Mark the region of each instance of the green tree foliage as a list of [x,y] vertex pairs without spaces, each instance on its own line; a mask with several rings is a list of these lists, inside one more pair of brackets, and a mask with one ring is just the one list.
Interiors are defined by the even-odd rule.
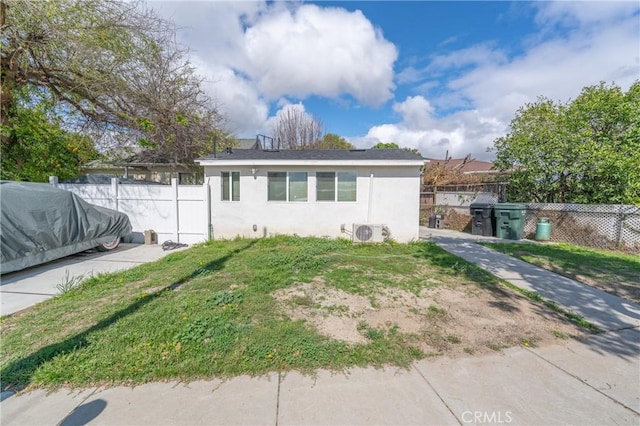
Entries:
[[422,157],[422,154],[418,149],[414,148],[402,147],[403,150],[418,156]]
[[[47,182],[49,176],[54,175],[62,179],[78,176],[82,165],[91,160],[97,158],[98,154],[89,138],[85,136],[65,131],[61,128],[59,117],[49,115],[46,102],[42,101],[35,105],[25,105],[25,103],[17,103],[13,106],[12,119],[9,126],[4,126],[3,131],[7,137],[3,140],[0,173],[2,180],[21,180]],[[18,141],[12,144],[5,144],[4,140],[11,140]]]
[[402,147],[402,148],[397,144],[393,142],[379,142],[370,149],[401,149],[408,152],[418,156],[422,157],[421,153],[418,149],[414,148]]
[[314,149],[354,149],[355,147],[344,138],[338,135],[330,133],[326,133],[323,138],[318,140],[314,145]]
[[[175,42],[175,31],[173,25],[160,18],[144,3],[109,0],[54,0],[45,2],[26,0],[0,0],[1,54],[1,96],[0,125],[12,127],[16,112],[17,93],[24,89],[48,92],[57,103],[53,106],[64,119],[65,128],[82,131],[104,146],[115,147],[138,145],[155,151],[162,157],[177,161],[189,160],[210,150],[212,136],[223,125],[223,119],[209,97],[201,90],[201,81],[185,58],[185,53]],[[10,150],[27,142],[16,139],[18,132],[3,132],[3,147]]]
[[509,200],[523,202],[560,202],[613,204],[640,203],[640,82],[635,82],[625,94],[618,86],[601,83],[596,86],[586,87],[575,100],[565,103],[557,103],[541,96],[536,102],[521,107],[512,121],[510,133],[494,142],[496,157],[495,165],[498,170],[510,173]]
[[400,149],[400,148],[396,143],[392,142],[380,142],[370,148],[373,149]]

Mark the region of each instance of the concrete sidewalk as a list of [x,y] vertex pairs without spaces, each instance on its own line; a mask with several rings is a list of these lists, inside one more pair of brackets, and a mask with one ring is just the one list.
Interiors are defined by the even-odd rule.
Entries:
[[240,424],[303,425],[372,424],[513,424],[524,425],[555,424],[638,424],[640,420],[639,380],[640,334],[639,330],[630,329],[592,336],[585,341],[534,349],[519,347],[480,357],[430,359],[415,363],[407,370],[388,367],[384,369],[357,368],[341,373],[321,371],[314,377],[292,372],[284,374],[273,373],[259,378],[239,377],[225,381],[217,380],[190,382],[153,383],[134,387],[93,388],[81,390],[59,390],[49,394],[41,390],[20,395],[2,394],[0,421],[1,425],[70,425],[93,424],[119,425]]
[[160,245],[123,244],[116,249],[108,252],[90,251],[79,253],[47,263],[4,275],[0,279],[1,315],[8,315],[25,309],[59,294],[57,285],[64,281],[76,277],[83,277],[87,278],[95,274],[120,271],[148,262],[156,260],[172,252],[173,251],[164,251]]
[[494,275],[507,281],[520,288],[532,291],[583,317],[600,329],[608,331],[636,327],[640,327],[640,306],[621,298],[576,281],[551,272],[477,244],[478,241],[497,242],[515,242],[489,237],[481,237],[453,231],[431,229],[421,227],[420,234],[421,238],[430,240],[449,252],[481,267]]

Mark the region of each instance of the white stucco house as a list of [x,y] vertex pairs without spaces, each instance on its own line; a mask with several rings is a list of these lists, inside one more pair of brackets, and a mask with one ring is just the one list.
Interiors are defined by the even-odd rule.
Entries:
[[210,224],[213,238],[258,237],[280,234],[353,238],[357,240],[380,241],[388,235],[396,241],[405,242],[419,239],[419,213],[420,173],[425,161],[421,157],[399,149],[353,150],[287,150],[231,149],[195,161],[204,167],[205,180],[210,188]]

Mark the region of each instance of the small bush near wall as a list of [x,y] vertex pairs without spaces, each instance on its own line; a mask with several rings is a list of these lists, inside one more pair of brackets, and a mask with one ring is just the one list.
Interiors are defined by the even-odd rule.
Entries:
[[461,208],[452,208],[444,206],[429,206],[431,207],[422,208],[420,214],[420,226],[428,226],[429,217],[436,214],[442,214],[444,217],[444,223],[445,229],[448,229],[463,232],[471,232],[471,216],[460,212]]
[[471,232],[472,218],[470,215],[462,214],[455,210],[453,209],[447,211],[445,215],[445,227],[448,229],[464,232]]

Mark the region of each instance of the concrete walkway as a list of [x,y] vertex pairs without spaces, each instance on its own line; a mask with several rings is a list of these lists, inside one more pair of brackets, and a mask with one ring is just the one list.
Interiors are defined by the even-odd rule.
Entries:
[[473,236],[422,229],[423,235],[455,254],[459,255],[522,287],[530,289],[575,311],[608,332],[591,336],[584,340],[536,348],[514,347],[501,352],[476,357],[427,359],[413,364],[408,370],[393,368],[356,368],[339,374],[320,370],[314,378],[294,372],[252,378],[244,376],[224,381],[216,380],[190,382],[152,383],[136,387],[92,388],[72,391],[65,389],[49,393],[41,390],[18,395],[3,391],[0,406],[0,424],[5,425],[55,424],[68,425],[93,424],[126,425],[187,424],[368,424],[516,424],[520,425],[559,424],[599,425],[606,424],[640,424],[640,335],[637,306],[578,283],[514,260],[477,245]]
[[68,279],[79,277],[87,278],[100,273],[114,272],[130,268],[148,262],[156,260],[172,252],[173,251],[164,251],[160,245],[121,244],[117,249],[107,252],[90,251],[79,253],[41,265],[36,266],[1,276],[0,279],[1,315],[8,315],[25,309],[59,294],[57,285]]
[[452,231],[421,228],[420,233],[421,238],[430,240],[447,251],[473,263],[520,288],[533,291],[569,310],[580,315],[602,330],[618,330],[640,326],[640,306],[587,285],[551,272],[477,244],[478,241],[497,242],[514,242],[490,237],[483,237]]
[[378,424],[382,425],[503,424],[534,425],[568,424],[591,425],[618,424],[637,425],[640,421],[639,377],[640,331],[633,329],[592,336],[584,342],[538,348],[515,347],[498,353],[478,357],[430,359],[415,363],[407,370],[392,368],[358,368],[340,373],[321,371],[314,377],[292,372],[253,378],[244,376],[225,381],[217,380],[190,382],[152,383],[136,387],[93,388],[80,390],[59,390],[49,394],[40,390],[20,395],[2,394],[0,421],[1,425],[69,425],[98,424],[111,425],[242,424],[299,425]]

